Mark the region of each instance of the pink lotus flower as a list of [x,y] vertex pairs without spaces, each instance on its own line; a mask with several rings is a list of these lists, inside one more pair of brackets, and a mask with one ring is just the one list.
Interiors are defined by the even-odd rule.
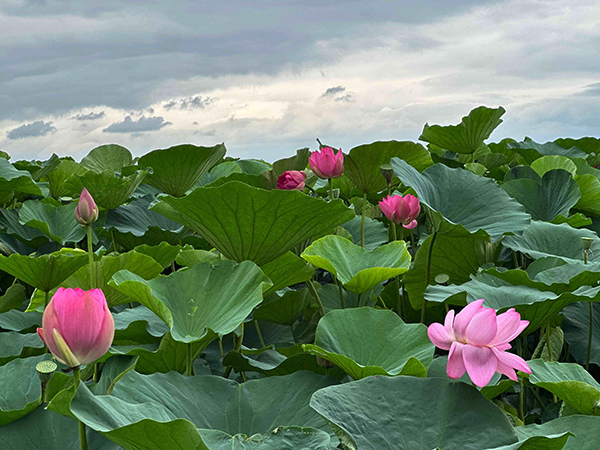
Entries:
[[37,329],[38,334],[58,361],[71,367],[75,367],[95,361],[106,353],[112,343],[114,335],[114,320],[108,307],[106,299],[101,289],[94,289],[87,291],[78,288],[74,289],[61,287],[57,291],[44,311],[42,322],[42,328]]
[[404,228],[411,229],[415,228],[418,224],[416,220],[420,212],[420,204],[418,199],[412,195],[409,194],[404,196],[398,195],[388,196],[382,199],[379,204],[381,210],[390,221],[396,224],[402,224]]
[[343,154],[340,148],[336,155],[331,147],[323,147],[318,151],[312,152],[309,159],[309,164],[312,171],[321,179],[337,178],[342,175],[344,170],[343,161]]
[[98,217],[98,208],[89,192],[84,187],[80,196],[78,204],[75,210],[75,217],[77,221],[81,224],[85,226],[89,225],[96,221]]
[[302,191],[305,186],[305,180],[307,176],[305,172],[292,170],[290,171],[286,171],[281,175],[279,177],[277,183],[277,188],[284,190],[292,190],[296,189]]
[[527,326],[529,322],[525,320],[520,320],[520,315],[512,308],[497,316],[495,309],[482,306],[484,299],[473,301],[454,317],[454,310],[450,310],[446,316],[444,325],[437,323],[431,324],[428,329],[429,337],[436,347],[449,351],[447,370],[448,376],[453,379],[461,378],[466,371],[475,385],[483,387],[488,384],[495,372],[503,374],[512,380],[517,381],[517,376],[514,369],[530,374],[531,370],[525,361],[520,357],[506,351],[511,348],[509,342],[517,337]]

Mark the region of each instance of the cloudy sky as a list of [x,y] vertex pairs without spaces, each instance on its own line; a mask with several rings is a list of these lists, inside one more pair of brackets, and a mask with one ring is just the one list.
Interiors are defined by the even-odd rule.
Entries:
[[427,0],[423,1],[323,0],[268,0],[208,2],[192,0],[1,0],[0,9],[0,148],[14,155],[12,159],[31,158],[45,159],[53,153],[81,158],[93,147],[106,143],[120,143],[137,155],[182,143],[211,146],[224,141],[230,155],[274,160],[291,155],[297,148],[316,146],[315,138],[345,149],[376,140],[417,140],[425,123],[454,124],[476,106],[506,107],[504,122],[493,134],[491,139],[531,137],[541,142],[561,137],[600,136],[600,3],[596,0]]

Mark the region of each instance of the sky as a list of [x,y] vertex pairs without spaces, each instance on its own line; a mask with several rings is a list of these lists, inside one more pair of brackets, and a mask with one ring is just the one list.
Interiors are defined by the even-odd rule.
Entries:
[[1,0],[0,9],[0,149],[12,155],[12,159],[47,159],[52,153],[82,159],[92,148],[109,143],[121,144],[137,155],[183,143],[208,146],[224,142],[230,156],[275,160],[293,155],[298,148],[317,148],[316,139],[349,152],[352,147],[379,140],[417,140],[425,124],[455,125],[472,109],[481,105],[506,108],[503,122],[490,137],[496,141],[508,136],[521,141],[526,135],[541,143],[561,137],[600,136],[600,3],[596,0],[426,0],[422,1],[324,0],[234,0],[218,2],[192,0]]

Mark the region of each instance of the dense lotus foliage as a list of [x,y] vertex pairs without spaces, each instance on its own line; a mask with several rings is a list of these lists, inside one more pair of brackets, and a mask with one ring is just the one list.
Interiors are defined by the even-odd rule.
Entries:
[[93,149],[80,162],[55,155],[44,161],[16,161],[0,151],[0,441],[2,450],[126,449],[179,450],[336,450],[537,450],[597,450],[600,446],[600,175],[600,139],[585,138],[539,143],[529,138],[489,142],[490,133],[500,125],[504,109],[478,107],[455,126],[425,125],[418,142],[400,141],[373,142],[342,151],[332,142],[297,151],[274,163],[229,157],[224,144],[207,147],[180,145],[134,158],[126,148],[112,144]]

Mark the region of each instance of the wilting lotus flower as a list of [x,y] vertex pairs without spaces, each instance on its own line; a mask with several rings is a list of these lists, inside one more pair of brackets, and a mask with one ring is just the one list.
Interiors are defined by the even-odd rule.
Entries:
[[307,176],[305,172],[292,170],[290,171],[286,171],[281,175],[279,177],[277,183],[277,188],[284,190],[292,190],[296,189],[302,191],[305,186],[305,180]]
[[60,287],[44,311],[42,322],[42,328],[37,329],[38,334],[55,357],[61,362],[71,367],[75,367],[95,361],[106,353],[112,343],[114,335],[114,321],[101,288],[85,291],[79,288],[73,289]]
[[380,209],[390,221],[396,224],[402,224],[404,228],[411,229],[415,228],[418,224],[416,220],[420,212],[420,204],[418,199],[412,195],[409,194],[404,196],[398,195],[388,196],[379,202]]
[[509,342],[517,337],[527,326],[530,322],[520,319],[520,314],[512,308],[497,316],[495,309],[482,306],[484,299],[473,301],[454,317],[454,310],[450,310],[446,316],[444,325],[437,323],[431,324],[428,329],[429,338],[436,346],[444,350],[449,350],[447,369],[448,376],[453,379],[461,378],[466,371],[475,385],[483,387],[488,384],[495,372],[503,374],[517,382],[517,376],[514,369],[530,374],[531,370],[525,361],[520,357],[506,351],[511,348]]
[[343,161],[343,154],[340,148],[336,155],[331,147],[323,147],[318,151],[312,152],[309,159],[309,164],[312,171],[321,179],[337,178],[342,175],[344,170]]
[[89,192],[84,187],[80,196],[78,204],[75,210],[75,217],[77,221],[81,224],[85,226],[89,225],[96,221],[98,217],[98,208]]

